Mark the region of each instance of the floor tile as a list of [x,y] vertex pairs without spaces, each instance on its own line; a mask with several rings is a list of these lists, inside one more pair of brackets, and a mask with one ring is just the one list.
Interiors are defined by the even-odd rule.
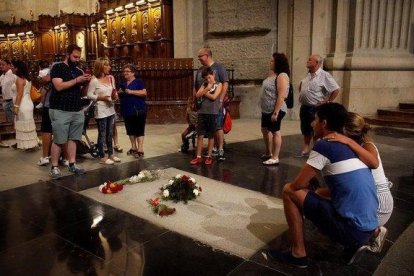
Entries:
[[93,255],[69,243],[53,234],[49,234],[4,252],[0,254],[0,267],[2,274],[10,276],[14,275],[19,276],[23,275],[27,276],[31,275],[35,276],[44,275],[104,275],[107,269],[104,265],[104,260]]
[[[138,275],[136,271],[142,271],[142,275],[178,275],[182,276],[191,275],[226,275],[243,262],[243,259],[223,252],[214,250],[210,247],[173,232],[169,232],[147,243],[143,247],[135,248],[130,252],[114,259],[113,262],[117,267],[123,267],[122,273],[126,275]],[[132,262],[127,265],[121,265],[128,262]]]

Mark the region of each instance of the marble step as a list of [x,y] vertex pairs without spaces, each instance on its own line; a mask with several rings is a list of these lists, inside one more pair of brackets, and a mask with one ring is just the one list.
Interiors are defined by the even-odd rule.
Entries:
[[401,102],[403,103],[399,103],[399,108],[402,109],[413,109],[414,111],[414,102]]
[[379,116],[366,116],[365,119],[367,123],[374,125],[386,126],[391,127],[407,128],[414,129],[414,119],[412,118],[403,118],[396,116],[390,116],[383,115]]
[[410,118],[414,120],[414,108],[412,109],[404,108],[406,109],[396,108],[391,108],[387,109],[378,109],[377,112],[378,116],[390,116],[404,118],[410,119]]

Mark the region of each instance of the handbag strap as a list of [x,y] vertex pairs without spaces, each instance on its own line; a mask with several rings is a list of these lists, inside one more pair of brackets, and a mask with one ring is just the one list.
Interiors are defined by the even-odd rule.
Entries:
[[113,79],[112,81],[113,76],[111,75],[107,76],[110,78],[110,82],[113,89],[115,89],[114,85],[113,84]]

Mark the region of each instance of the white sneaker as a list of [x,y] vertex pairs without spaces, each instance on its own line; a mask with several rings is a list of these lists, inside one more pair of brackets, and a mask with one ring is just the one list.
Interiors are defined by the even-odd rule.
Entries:
[[265,165],[267,166],[271,165],[269,166],[275,165],[279,165],[279,160],[278,158],[276,159],[271,158],[267,160],[262,162],[264,166]]
[[63,159],[63,163],[65,166],[69,166],[69,161],[65,159],[64,161]]
[[38,103],[40,104],[36,105],[36,107],[34,108],[39,109],[43,108],[43,103]]
[[49,157],[41,157],[37,164],[37,165],[42,166],[44,166],[50,163]]
[[0,142],[0,148],[9,148],[9,145],[1,141]]
[[377,237],[373,240],[368,248],[368,250],[373,251],[371,252],[377,253],[381,252],[383,246],[388,233],[388,229],[382,226],[380,226],[379,231],[380,231]]

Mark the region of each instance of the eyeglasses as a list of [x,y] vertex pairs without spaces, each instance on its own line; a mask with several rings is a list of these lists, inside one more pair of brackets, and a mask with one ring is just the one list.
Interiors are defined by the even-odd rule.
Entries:
[[133,71],[128,70],[124,70],[123,73],[129,73]]

